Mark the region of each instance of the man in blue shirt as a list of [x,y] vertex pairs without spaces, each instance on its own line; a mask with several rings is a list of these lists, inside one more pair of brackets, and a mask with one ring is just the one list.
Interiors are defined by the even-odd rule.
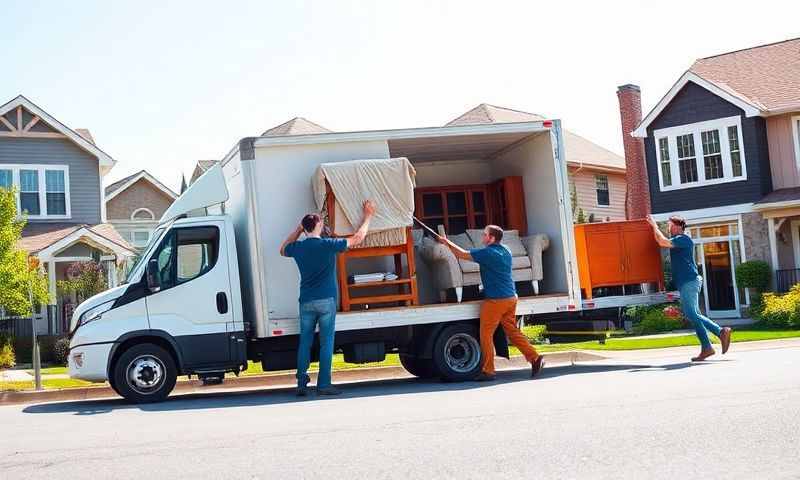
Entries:
[[699,275],[694,258],[694,244],[691,238],[684,233],[686,222],[681,216],[671,216],[668,221],[668,230],[671,236],[667,238],[660,230],[652,217],[648,216],[647,220],[653,228],[655,240],[661,248],[670,248],[670,257],[673,281],[680,293],[681,308],[685,317],[689,319],[693,324],[701,344],[701,351],[699,355],[692,358],[692,361],[702,361],[716,353],[709,339],[708,329],[720,339],[723,355],[727,352],[730,345],[731,335],[731,328],[727,327],[722,328],[717,324],[705,316],[701,314],[699,306],[699,295],[702,285],[702,279]]
[[544,361],[517,326],[515,313],[518,300],[512,275],[512,256],[509,250],[501,244],[503,230],[495,225],[489,225],[484,230],[482,237],[483,248],[464,250],[443,236],[439,237],[440,242],[449,248],[457,258],[474,261],[480,265],[480,274],[486,300],[482,303],[480,313],[480,344],[483,355],[481,372],[475,379],[479,381],[490,381],[495,379],[493,338],[495,330],[501,325],[509,339],[524,355],[527,361],[531,363],[531,377],[536,376],[544,366]]
[[[366,201],[363,206],[364,218],[362,224],[352,236],[344,238],[322,238],[323,223],[319,214],[314,213],[305,215],[300,224],[285,240],[280,247],[281,256],[294,258],[300,272],[301,278],[299,303],[300,325],[300,335],[297,356],[297,396],[305,396],[310,378],[307,373],[310,362],[311,348],[316,327],[319,323],[320,362],[317,386],[317,392],[322,395],[336,395],[341,392],[330,384],[335,330],[335,319],[338,303],[338,288],[336,278],[336,255],[353,246],[360,244],[366,236],[370,221],[375,212],[374,202]],[[297,241],[302,232],[307,236],[304,241]]]

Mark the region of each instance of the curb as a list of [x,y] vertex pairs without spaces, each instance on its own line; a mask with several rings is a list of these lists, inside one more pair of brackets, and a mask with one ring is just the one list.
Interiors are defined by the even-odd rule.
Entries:
[[[120,397],[107,385],[39,391],[0,392],[0,406],[59,401],[85,401]],[[172,394],[202,393],[215,391],[270,388],[295,386],[296,380],[294,373],[280,373],[226,378],[222,384],[205,386],[197,379],[178,381]],[[371,380],[385,380],[413,378],[402,366],[389,366],[387,367],[355,368],[336,371],[332,375],[337,383],[347,383]],[[602,360],[608,358],[597,354],[577,350],[573,351],[546,353],[542,354],[549,364],[567,363]],[[516,356],[509,360],[498,358],[495,363],[498,370],[509,370],[529,367],[523,356]],[[316,378],[316,373],[310,373],[313,382]]]

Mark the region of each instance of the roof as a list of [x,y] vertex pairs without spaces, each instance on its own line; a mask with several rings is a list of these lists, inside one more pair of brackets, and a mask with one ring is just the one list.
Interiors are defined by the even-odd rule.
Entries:
[[800,110],[800,38],[796,38],[699,59],[686,71],[633,132],[634,136],[645,137],[647,128],[688,82],[694,83],[741,108],[747,117],[772,115],[792,111]]
[[33,114],[39,117],[59,133],[64,135],[78,146],[98,158],[100,165],[110,169],[116,162],[113,158],[96,146],[87,130],[83,129],[90,138],[89,140],[76,131],[66,126],[22,95],[20,95],[10,101],[0,106],[0,115],[3,115],[13,109],[21,106]]
[[761,209],[778,208],[783,207],[800,205],[800,187],[794,187],[788,188],[774,190],[758,201],[754,203],[754,207],[756,210]]
[[269,129],[262,133],[262,136],[276,136],[299,135],[326,133],[332,133],[332,131],[321,126],[302,117],[296,117],[288,121],[275,127]]
[[218,160],[198,160],[193,171],[189,181],[190,185],[206,171],[214,165],[220,161]]
[[178,195],[158,180],[148,172],[144,170],[140,170],[140,171],[111,184],[105,188],[106,203],[141,179],[150,183],[160,191],[174,200]]
[[94,145],[95,143],[94,139],[91,133],[88,129],[82,128],[76,128],[75,131],[77,133],[83,138],[88,141],[92,144]]
[[134,249],[116,230],[111,224],[99,224],[95,225],[58,223],[27,223],[23,230],[21,239],[17,242],[17,246],[21,249],[26,251],[30,254],[34,254],[44,249],[65,238],[79,230],[84,228],[125,249],[133,251]]
[[[600,146],[568,130],[564,130],[564,139],[566,159],[569,164],[589,167],[594,166],[624,170],[626,165],[623,157]],[[447,126],[481,124],[513,123],[520,122],[541,121],[545,118],[537,114],[482,103],[446,124]]]

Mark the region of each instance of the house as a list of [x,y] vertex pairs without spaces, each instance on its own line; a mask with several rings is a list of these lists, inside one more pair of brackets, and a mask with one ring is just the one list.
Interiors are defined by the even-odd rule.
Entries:
[[[797,281],[800,262],[800,87],[800,38],[699,59],[687,70],[649,113],[639,122],[632,135],[643,142],[650,202],[655,219],[664,220],[673,213],[683,215],[689,223],[689,233],[697,244],[696,256],[704,276],[704,299],[706,310],[712,317],[738,316],[742,305],[748,304],[748,293],[737,287],[734,272],[736,265],[747,260],[766,260],[776,272],[775,288],[784,290]],[[633,105],[639,101],[638,86],[620,87],[620,104]],[[632,116],[631,109],[621,111],[623,118]]]
[[192,174],[189,181],[189,186],[193,183],[206,171],[214,165],[220,161],[218,160],[199,160],[196,164]]
[[105,195],[106,209],[108,220],[125,240],[138,250],[144,247],[149,243],[151,233],[155,230],[162,215],[178,195],[146,171],[142,170],[111,184],[105,188]]
[[98,147],[88,130],[71,129],[26,98],[21,95],[0,106],[0,188],[16,188],[19,213],[27,217],[27,223],[18,246],[37,259],[41,268],[49,281],[51,304],[36,313],[38,332],[55,334],[66,331],[70,299],[57,297],[56,282],[66,278],[66,270],[69,264],[77,261],[94,260],[102,262],[106,269],[110,285],[116,285],[117,271],[136,253],[107,220],[102,182],[115,163],[114,159]]
[[[568,130],[564,130],[564,149],[567,162],[571,190],[575,199],[574,214],[581,210],[587,219],[591,216],[595,221],[618,220],[626,220],[625,202],[626,198],[626,166],[624,158]],[[482,103],[446,124],[450,126],[459,125],[520,122],[544,120],[540,115]]]

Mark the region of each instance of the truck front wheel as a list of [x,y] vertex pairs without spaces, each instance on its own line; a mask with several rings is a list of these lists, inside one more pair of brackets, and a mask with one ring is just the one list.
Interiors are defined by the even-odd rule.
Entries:
[[409,373],[419,378],[431,378],[437,376],[433,363],[433,360],[429,359],[425,359],[414,356],[404,354],[400,354],[399,358],[402,365]]
[[162,348],[153,344],[146,343],[136,345],[122,353],[117,360],[113,369],[114,384],[119,394],[129,401],[135,403],[150,403],[163,401],[174,388],[177,378],[177,370],[172,356]]
[[476,328],[469,324],[456,324],[444,328],[438,336],[434,345],[433,358],[434,366],[444,380],[451,381],[463,381],[473,379],[481,369],[481,352],[478,332]]

